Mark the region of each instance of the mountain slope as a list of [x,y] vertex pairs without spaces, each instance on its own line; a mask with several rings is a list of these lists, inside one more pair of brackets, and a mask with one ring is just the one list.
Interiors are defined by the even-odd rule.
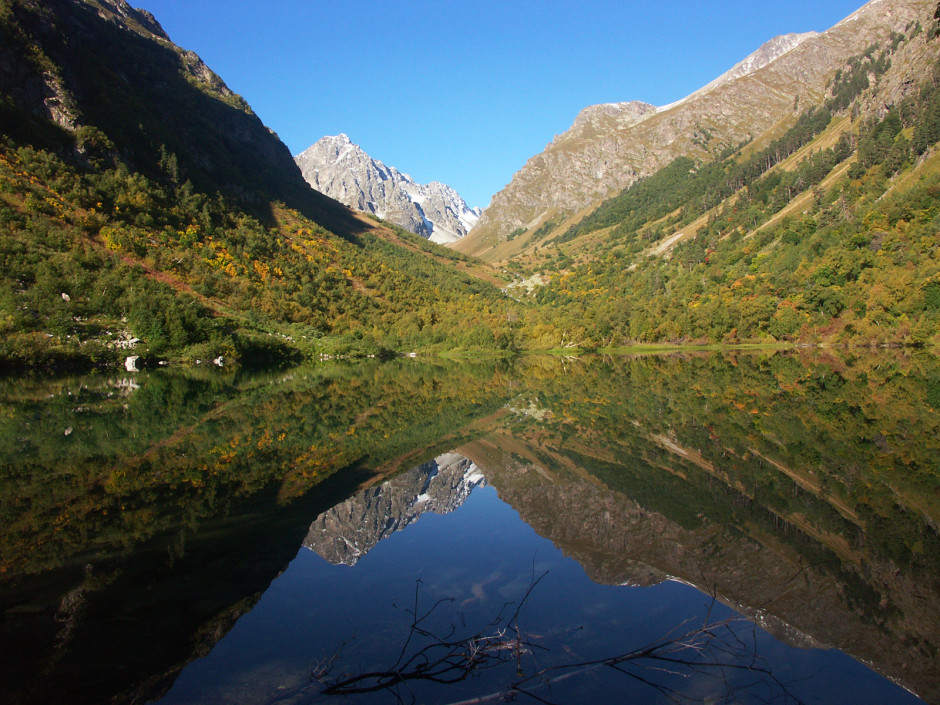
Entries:
[[522,281],[543,283],[533,296],[564,334],[556,342],[574,347],[617,346],[639,342],[791,342],[866,345],[938,346],[940,337],[940,263],[937,249],[940,182],[940,47],[934,18],[911,24],[908,35],[891,34],[850,59],[835,74],[824,99],[801,114],[788,130],[771,134],[708,162],[683,156],[593,208],[528,233],[513,233],[507,244],[519,248],[509,264]]
[[351,143],[346,134],[322,138],[295,158],[307,183],[315,189],[355,209],[374,214],[414,233],[441,244],[453,243],[466,235],[480,217],[480,209],[471,209],[454,189],[439,182],[424,185],[416,183],[407,175],[372,158],[357,145]]
[[123,0],[24,2],[6,1],[0,65],[0,92],[4,97],[3,132],[9,134],[38,118],[50,120],[69,131],[93,127],[105,134],[130,169],[151,178],[168,176],[178,183],[191,182],[194,189],[212,195],[218,193],[265,219],[271,216],[270,200],[278,200],[333,229],[355,231],[364,229],[345,209],[307,189],[286,147],[195,53],[176,47],[151,15],[131,9]]
[[821,35],[798,37],[799,41],[778,38],[759,50],[730,74],[677,103],[656,110],[646,107],[639,119],[622,120],[619,114],[611,116],[592,107],[590,120],[580,119],[541,153],[531,158],[506,188],[496,194],[469,237],[458,245],[461,251],[493,258],[485,254],[518,229],[533,230],[550,221],[556,224],[565,217],[657,171],[677,157],[710,158],[749,139],[757,138],[783,121],[792,121],[800,112],[821,99],[832,76],[852,56],[862,53],[871,43],[909,29],[915,22],[931,18],[935,4],[927,0],[875,0]]
[[475,267],[463,258],[405,232],[378,223],[309,188],[286,148],[198,57],[172,44],[152,17],[131,9],[123,0],[1,0],[0,7],[0,221],[4,231],[0,243],[0,363],[19,365],[110,363],[126,355],[199,359],[251,357],[493,345],[504,327],[503,298],[494,287],[466,275]]
[[717,78],[678,102],[659,108],[659,111],[666,110],[698,96],[703,95],[724,84],[752,74],[794,49],[807,40],[818,36],[818,32],[809,32],[800,34],[793,33],[777,36],[767,42],[750,55]]

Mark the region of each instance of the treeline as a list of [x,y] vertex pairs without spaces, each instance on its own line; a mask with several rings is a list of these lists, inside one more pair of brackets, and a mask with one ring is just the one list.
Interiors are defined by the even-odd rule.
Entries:
[[582,235],[615,225],[618,232],[634,232],[642,227],[667,215],[681,206],[703,195],[709,183],[721,178],[724,172],[723,165],[719,163],[700,165],[688,157],[680,157],[652,175],[638,181],[613,198],[606,201],[597,209],[550,242],[556,244],[564,243]]
[[829,86],[829,95],[825,104],[827,109],[834,112],[840,112],[850,107],[859,95],[870,87],[869,75],[874,75],[876,79],[885,73],[891,65],[890,55],[908,38],[903,34],[892,33],[890,45],[879,52],[876,45],[871,45],[862,55],[849,58],[847,69],[838,69]]

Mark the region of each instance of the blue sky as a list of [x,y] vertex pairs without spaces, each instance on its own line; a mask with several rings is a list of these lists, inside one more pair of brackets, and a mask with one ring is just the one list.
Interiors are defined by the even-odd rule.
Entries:
[[130,0],[131,4],[153,13],[175,43],[198,53],[296,154],[323,136],[345,132],[369,154],[425,183],[436,179],[455,187],[472,206],[485,206],[523,164],[572,123],[579,110],[589,104],[637,100],[663,105],[679,99],[718,76],[772,37],[787,32],[823,31],[861,6],[863,0],[753,0],[724,2],[675,0],[670,2],[587,0],[579,2],[480,0],[469,2],[430,1],[217,0]]

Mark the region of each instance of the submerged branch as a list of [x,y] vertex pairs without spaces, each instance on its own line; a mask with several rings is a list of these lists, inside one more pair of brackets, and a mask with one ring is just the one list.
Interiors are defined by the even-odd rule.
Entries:
[[[734,702],[744,695],[751,701],[762,703],[802,703],[757,654],[756,634],[744,640],[736,626],[755,626],[741,615],[714,620],[713,609],[719,599],[714,592],[701,622],[684,621],[655,641],[616,655],[539,667],[534,660],[534,650],[544,648],[523,637],[520,617],[534,590],[547,573],[536,576],[534,571],[528,588],[519,603],[508,602],[485,628],[455,640],[455,619],[444,637],[423,626],[450,599],[439,600],[423,612],[419,611],[420,580],[416,586],[414,605],[407,611],[412,617],[409,633],[392,668],[330,678],[336,656],[310,677],[322,685],[321,696],[352,695],[387,691],[401,703],[407,702],[401,689],[416,681],[449,684],[460,682],[477,673],[514,662],[516,671],[505,686],[492,692],[456,702],[450,705],[476,705],[524,696],[536,702],[551,703],[552,686],[572,678],[605,669],[613,670],[652,690],[670,702],[680,704],[697,702],[696,698],[682,692],[675,680],[706,677],[718,684],[715,694],[719,701]],[[750,674],[754,677],[740,681],[740,674]],[[408,689],[409,701],[417,701]],[[504,613],[514,605],[508,618]]]

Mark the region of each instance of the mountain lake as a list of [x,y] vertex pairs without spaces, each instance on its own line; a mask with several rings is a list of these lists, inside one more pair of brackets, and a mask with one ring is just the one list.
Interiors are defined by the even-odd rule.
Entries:
[[64,377],[31,375],[0,378],[0,701],[11,704],[96,703],[532,703],[940,703],[940,361],[928,354],[803,349],[446,361],[413,359],[299,367],[248,373],[202,367]]

